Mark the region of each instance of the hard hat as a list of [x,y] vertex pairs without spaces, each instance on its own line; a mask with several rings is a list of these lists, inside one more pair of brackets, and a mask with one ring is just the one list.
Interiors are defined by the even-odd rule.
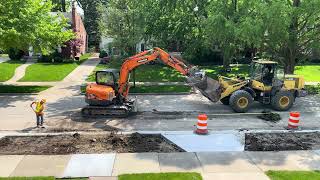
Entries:
[[42,99],[41,102],[46,103],[46,99]]

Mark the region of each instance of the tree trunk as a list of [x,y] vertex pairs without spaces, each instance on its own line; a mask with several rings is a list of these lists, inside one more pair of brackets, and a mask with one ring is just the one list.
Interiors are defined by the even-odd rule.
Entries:
[[[66,1],[65,0],[61,0],[61,8],[62,12],[66,12]],[[72,3],[73,3],[73,2],[72,1]]]
[[[296,58],[298,54],[298,37],[297,39],[298,33],[298,28],[299,24],[298,23],[298,18],[294,11],[292,15],[292,20],[289,29],[289,37],[288,41],[287,46],[285,49],[285,55],[284,57],[286,58],[285,65],[285,73],[289,74],[293,74],[296,63]],[[296,8],[300,6],[300,0],[293,0],[293,5],[292,3],[293,8]]]
[[295,64],[296,66],[296,60],[295,56],[290,56],[286,57],[287,59],[287,60],[285,64],[285,69],[284,69],[286,74],[294,74]]

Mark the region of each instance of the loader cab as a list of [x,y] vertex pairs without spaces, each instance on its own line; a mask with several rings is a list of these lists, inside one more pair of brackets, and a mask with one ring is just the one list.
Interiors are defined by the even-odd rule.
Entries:
[[253,61],[251,67],[251,80],[254,80],[260,82],[264,84],[264,86],[272,86],[275,81],[283,79],[284,73],[279,69],[278,68],[278,63],[273,61],[261,60],[259,61]]
[[97,71],[96,74],[96,84],[102,85],[109,86],[113,87],[115,90],[118,85],[119,74],[119,70],[115,69],[104,69],[106,70]]

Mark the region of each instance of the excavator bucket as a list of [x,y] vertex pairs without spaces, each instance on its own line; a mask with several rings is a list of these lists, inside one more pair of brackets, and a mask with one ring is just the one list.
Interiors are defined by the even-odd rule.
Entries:
[[203,95],[209,99],[210,101],[215,102],[219,101],[221,96],[222,90],[221,85],[218,81],[206,76],[204,72],[199,71],[194,73],[190,76],[187,78],[187,82],[191,85],[198,89],[201,93]]

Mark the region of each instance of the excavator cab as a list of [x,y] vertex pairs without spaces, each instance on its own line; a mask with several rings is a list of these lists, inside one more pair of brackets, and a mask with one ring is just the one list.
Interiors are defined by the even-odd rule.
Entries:
[[110,86],[114,88],[115,89],[117,89],[118,85],[119,76],[120,74],[119,70],[115,69],[105,69],[107,70],[97,71],[96,74],[96,84],[101,85]]

